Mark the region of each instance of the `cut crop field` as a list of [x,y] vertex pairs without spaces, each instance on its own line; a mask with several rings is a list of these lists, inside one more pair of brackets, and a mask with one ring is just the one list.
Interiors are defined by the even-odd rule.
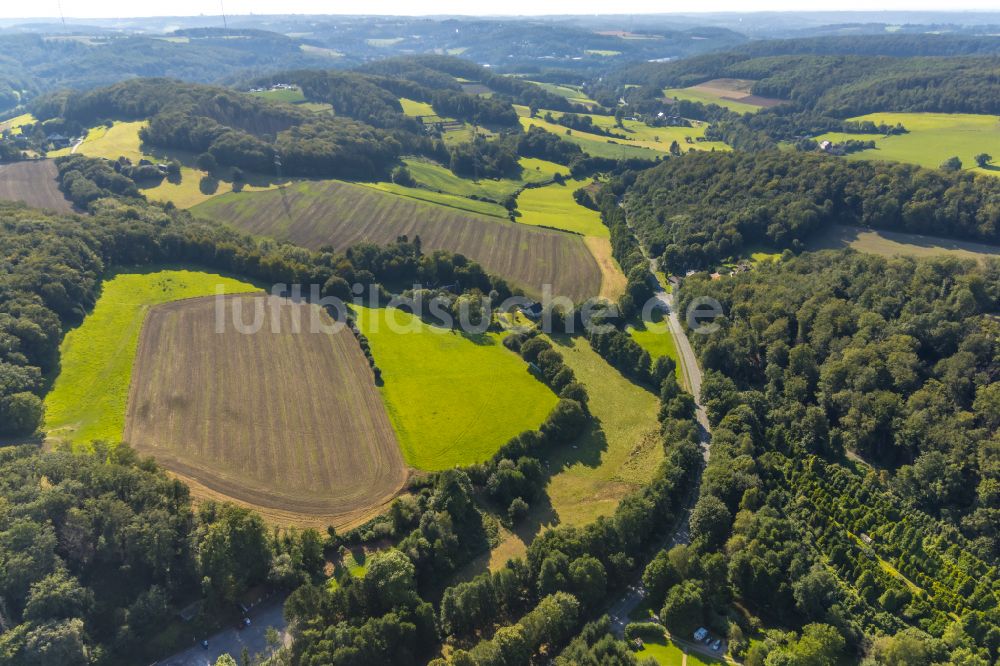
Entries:
[[86,445],[93,440],[104,440],[114,444],[121,441],[124,428],[129,385],[143,321],[151,307],[161,303],[215,294],[218,287],[227,293],[258,291],[254,285],[235,279],[214,274],[184,270],[154,270],[147,273],[122,273],[110,277],[103,283],[101,295],[94,309],[78,328],[68,331],[60,347],[60,372],[45,400],[47,433],[50,439],[65,440],[80,445]]
[[302,181],[277,190],[225,194],[198,206],[192,211],[202,218],[231,224],[251,234],[274,237],[312,248],[331,244],[340,251],[363,241],[388,244],[401,235],[420,236],[425,250],[444,249],[460,253],[482,264],[489,273],[502,276],[537,296],[545,283],[553,285],[553,292],[581,300],[599,294],[601,287],[601,271],[582,239],[562,232],[536,228],[395,195],[373,188],[336,181]]
[[515,434],[538,427],[556,404],[557,398],[550,389],[531,375],[525,362],[503,346],[499,334],[472,335],[428,325],[415,316],[398,309],[355,307],[359,327],[369,340],[376,364],[382,371],[384,384],[380,389],[407,463],[421,470],[438,470],[485,461]]
[[48,209],[63,213],[72,212],[72,205],[58,188],[57,169],[51,160],[36,160],[0,165],[0,200],[21,201],[32,207]]
[[609,229],[602,223],[599,212],[579,205],[572,196],[574,191],[590,183],[589,178],[579,180],[566,180],[564,184],[553,183],[543,187],[524,189],[518,197],[518,209],[521,214],[516,220],[523,224],[550,227],[583,235],[609,239]]
[[316,305],[263,295],[239,295],[225,298],[226,313],[236,318],[235,304],[245,324],[258,319],[263,325],[254,332],[243,332],[230,322],[220,334],[216,327],[217,298],[200,298],[159,305],[150,311],[143,326],[129,398],[125,440],[191,484],[195,496],[224,497],[256,508],[275,522],[302,525],[355,525],[397,495],[407,475],[396,439],[367,361],[353,334],[343,325],[333,332],[312,329],[311,316],[328,327],[334,322]]
[[[849,154],[846,159],[863,159],[907,162],[934,169],[953,156],[959,157],[965,169],[1000,177],[1000,117],[989,115],[929,113],[874,113],[849,119],[855,121],[872,121],[877,124],[885,123],[893,126],[900,122],[909,132],[899,135],[829,133],[817,137],[817,141],[828,140],[836,143],[848,140],[872,140],[877,145],[875,149]],[[995,164],[984,169],[977,167],[974,157],[982,152],[995,157]]]
[[[194,167],[195,156],[177,151],[163,151],[152,149],[144,152],[138,133],[146,121],[116,122],[109,128],[102,125],[88,130],[86,137],[75,152],[91,157],[99,157],[114,160],[123,155],[136,163],[141,159],[148,159],[154,163],[169,159],[176,159],[182,164],[180,181],[175,183],[166,178],[152,186],[139,185],[142,193],[153,201],[171,201],[179,208],[188,208],[232,189],[232,180],[227,176],[230,170],[226,169],[217,174],[220,178],[215,191],[202,190],[202,180],[208,173]],[[250,176],[244,187],[245,191],[267,189],[273,185],[269,181]],[[70,154],[70,148],[49,152],[49,158]]]
[[754,113],[763,108],[768,108],[782,104],[784,100],[764,97],[752,94],[751,89],[754,81],[738,79],[715,79],[687,88],[672,88],[664,90],[664,95],[669,98],[718,105],[738,113]]
[[890,257],[895,256],[925,257],[946,255],[962,259],[984,260],[989,257],[1000,258],[1000,247],[971,242],[928,236],[837,225],[834,225],[817,233],[808,240],[807,245],[810,250],[852,248],[858,251]]

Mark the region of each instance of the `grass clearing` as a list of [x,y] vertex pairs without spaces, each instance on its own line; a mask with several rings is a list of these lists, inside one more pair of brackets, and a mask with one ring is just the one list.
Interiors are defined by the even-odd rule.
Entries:
[[649,148],[632,144],[628,141],[574,130],[567,134],[567,128],[555,123],[550,123],[540,118],[531,118],[521,115],[520,120],[522,127],[526,130],[532,126],[536,126],[558,135],[566,140],[579,145],[583,151],[592,156],[597,157],[620,159],[637,158],[651,160],[660,156],[663,152]]
[[687,652],[685,661],[685,651],[668,639],[644,639],[644,647],[634,653],[637,659],[641,660],[650,658],[655,660],[660,666],[682,666],[685,662],[687,666],[717,666],[727,663],[722,659],[715,659],[694,654],[693,652]]
[[[102,125],[89,130],[83,142],[75,151],[88,156],[115,160],[120,156],[125,156],[135,163],[146,158],[154,163],[175,158],[182,164],[180,182],[172,182],[169,178],[151,186],[139,185],[141,192],[152,201],[171,201],[179,208],[189,208],[232,189],[231,169],[220,169],[216,175],[218,182],[215,191],[203,190],[202,180],[208,173],[194,167],[195,156],[181,151],[165,151],[141,146],[139,130],[146,125],[146,121],[125,122],[117,121],[109,128]],[[248,174],[244,190],[253,191],[268,189],[275,185],[270,180]],[[50,158],[70,154],[71,148],[49,152]]]
[[[575,86],[567,84],[556,84],[533,81],[530,82],[553,94],[561,96],[573,103],[591,107],[599,106],[598,103],[587,95],[580,86]],[[597,55],[620,55],[620,52],[604,51],[587,51],[588,54]]]
[[551,390],[532,376],[522,359],[501,344],[501,335],[490,333],[475,336],[431,326],[410,314],[397,309],[356,307],[359,327],[369,339],[375,362],[382,371],[384,384],[380,389],[404,456],[410,466],[425,470],[438,470],[485,461],[515,434],[537,428],[556,404],[557,398]]
[[52,210],[62,213],[69,213],[73,211],[71,202],[67,200],[59,188],[57,179],[58,173],[56,166],[51,160],[39,160],[17,162],[0,166],[0,200],[19,201],[33,207]]
[[[960,157],[964,169],[1000,177],[1000,117],[989,115],[931,113],[874,113],[849,119],[855,121],[872,121],[877,124],[885,123],[893,126],[900,123],[908,130],[907,134],[898,135],[830,133],[817,137],[818,141],[828,140],[836,143],[848,140],[872,140],[877,145],[875,149],[849,154],[846,159],[886,160],[911,163],[930,168],[936,168],[952,156]],[[996,163],[984,169],[977,166],[973,157],[984,152],[994,156]]]
[[1,122],[0,123],[0,132],[6,131],[10,130],[13,135],[17,135],[21,134],[21,128],[25,125],[33,124],[37,123],[37,119],[30,113],[25,113]]
[[676,369],[678,379],[680,379],[680,369],[675,341],[670,331],[669,326],[661,311],[657,310],[650,321],[636,321],[628,326],[628,333],[644,350],[648,352],[653,360],[663,356],[673,359],[678,365]]
[[[552,179],[557,172],[568,176],[569,168],[539,159],[523,158],[519,160],[523,170],[520,179],[486,179],[474,180],[457,176],[445,167],[428,160],[417,158],[405,158],[404,162],[416,182],[424,189],[465,197],[477,197],[499,202],[516,193],[528,183],[543,183]],[[505,208],[498,216],[506,218],[508,213]]]
[[[628,139],[610,138],[615,141],[624,142],[632,146],[651,149],[661,152],[668,152],[672,143],[676,141],[682,152],[693,150],[730,150],[729,146],[723,142],[703,141],[708,124],[701,121],[692,121],[692,127],[653,127],[636,120],[623,119],[620,128],[613,116],[598,114],[577,114],[589,116],[595,126],[611,133],[625,135]],[[554,111],[540,111],[542,115],[549,113],[556,119],[562,116],[562,112]],[[610,137],[600,137],[608,141]]]
[[428,117],[437,115],[431,104],[406,98],[401,98],[399,100],[405,115],[413,117]]
[[578,204],[573,197],[574,191],[591,183],[588,178],[578,180],[568,180],[563,184],[553,183],[543,187],[524,189],[518,197],[518,209],[521,214],[516,220],[523,224],[548,227],[599,238],[609,238],[609,231],[600,219],[600,213]]
[[251,95],[272,102],[295,104],[303,103],[307,101],[303,91],[298,87],[293,88],[277,89],[248,93]]
[[408,187],[388,182],[364,183],[360,185],[396,195],[430,203],[506,220],[509,212],[501,205],[487,201],[482,201],[468,198],[463,196],[414,187]]
[[109,277],[103,284],[101,295],[94,309],[77,328],[67,332],[60,347],[60,372],[45,400],[47,437],[83,445],[93,440],[103,440],[113,443],[121,441],[124,429],[129,386],[143,321],[153,305],[214,294],[220,284],[226,293],[257,291],[255,286],[243,281],[215,274],[186,270],[154,270],[144,273],[119,273]]
[[391,194],[376,188],[330,180],[326,181],[299,181],[279,189],[260,192],[227,193],[197,206],[193,212],[199,217],[231,224],[251,234],[274,237],[315,249],[330,244],[341,250],[364,241],[386,244],[403,235],[420,236],[425,252],[442,249],[458,252],[482,264],[487,271],[505,278],[537,296],[545,283],[553,285],[553,293],[564,294],[578,301],[599,294],[601,287],[601,271],[581,238],[560,232],[512,223],[508,221]]
[[532,540],[541,532],[556,525],[584,526],[603,516],[611,515],[626,495],[649,482],[664,454],[658,435],[658,398],[649,391],[625,378],[592,349],[587,341],[580,337],[561,336],[553,340],[554,347],[588,390],[590,408],[596,424],[572,445],[564,446],[552,451],[546,462],[548,472],[552,475],[546,488],[546,499],[534,502],[528,515],[512,532],[505,532],[500,544],[490,553],[489,568],[495,569],[503,565],[509,558],[523,556]]
[[[219,496],[256,509],[275,523],[317,526],[359,524],[393,498],[408,477],[396,439],[367,361],[353,334],[344,325],[335,331],[312,328],[313,321],[330,327],[333,322],[318,306],[259,294],[230,296],[225,300],[229,323],[220,334],[217,330],[217,299],[209,296],[154,306],[143,323],[129,396],[125,437],[140,453],[152,455],[167,469],[191,483],[194,497],[215,499]],[[238,317],[244,322],[261,322],[259,329],[241,330],[230,322]]]
[[807,246],[810,250],[852,248],[859,251],[889,257],[897,256],[922,257],[947,255],[962,259],[972,259],[982,261],[990,257],[1000,257],[1000,247],[971,242],[919,235],[838,225],[833,225],[818,232],[808,239]]

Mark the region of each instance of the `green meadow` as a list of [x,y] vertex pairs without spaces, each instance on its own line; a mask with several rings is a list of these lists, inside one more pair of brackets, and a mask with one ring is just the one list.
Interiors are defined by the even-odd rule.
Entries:
[[359,183],[360,185],[396,195],[457,209],[500,218],[507,219],[508,213],[504,207],[495,203],[471,199],[461,195],[435,191],[417,187],[408,187],[386,182],[378,183]]
[[[817,141],[829,140],[836,143],[848,140],[873,140],[877,148],[847,155],[847,159],[868,159],[905,162],[935,169],[951,157],[956,156],[962,161],[964,169],[992,175],[1000,175],[1000,118],[990,115],[931,113],[874,113],[849,119],[856,121],[870,120],[878,124],[885,123],[891,125],[900,123],[908,130],[907,134],[899,135],[828,133],[817,137]],[[979,168],[974,161],[974,156],[985,152],[995,157],[995,163],[985,169]]]
[[146,273],[119,273],[105,280],[97,305],[78,328],[68,331],[60,347],[60,372],[45,400],[47,432],[50,438],[81,444],[95,440],[120,441],[124,427],[128,394],[133,364],[145,315],[152,306],[172,301],[215,294],[220,285],[226,293],[252,292],[259,289],[246,282],[209,273],[185,270],[156,270]]
[[548,122],[540,118],[530,118],[522,115],[520,119],[522,127],[526,130],[532,126],[536,126],[558,135],[566,140],[579,145],[583,151],[592,156],[597,157],[620,159],[634,158],[649,159],[654,159],[660,156],[662,152],[650,148],[632,144],[624,140],[572,130],[567,135],[567,128],[557,124]]
[[552,183],[543,187],[524,189],[518,197],[518,209],[521,214],[516,220],[523,224],[549,227],[600,238],[609,238],[609,230],[603,223],[598,212],[580,205],[573,198],[574,191],[590,183],[588,178],[578,180],[566,180],[564,184]]
[[[500,201],[512,195],[529,183],[540,183],[550,181],[557,172],[568,176],[569,168],[554,163],[532,158],[521,158],[519,161],[523,169],[520,179],[482,179],[477,181],[457,176],[445,167],[433,162],[418,158],[405,158],[404,162],[416,182],[423,188],[464,197],[477,197]],[[500,215],[506,216],[505,209]]]
[[[153,201],[169,201],[181,208],[190,208],[215,196],[232,190],[232,180],[228,175],[231,169],[223,169],[215,176],[220,176],[216,192],[202,191],[201,181],[208,173],[194,167],[195,156],[177,151],[169,151],[162,154],[157,150],[147,152],[141,144],[139,133],[146,121],[123,122],[117,121],[109,128],[101,125],[88,130],[84,140],[75,152],[88,156],[115,160],[122,155],[135,163],[142,159],[158,162],[167,159],[176,158],[181,164],[180,182],[172,182],[165,178],[153,187],[140,186],[142,193]],[[272,183],[264,179],[249,177],[250,181],[242,187],[245,192],[272,188]],[[49,158],[70,154],[70,147],[49,153]]]
[[[618,128],[614,116],[598,114],[577,114],[589,116],[595,126],[612,133],[625,135],[628,139],[612,139],[619,142],[627,140],[629,145],[665,152],[669,151],[671,143],[676,141],[683,152],[694,149],[703,150],[730,150],[729,146],[723,142],[701,141],[709,124],[699,121],[694,121],[695,125],[691,127],[653,127],[639,121],[623,119],[622,126]],[[557,119],[563,114],[554,110],[551,114]],[[550,112],[540,111],[541,116]],[[690,144],[686,139],[692,139]],[[600,137],[606,140],[609,137]]]
[[431,104],[406,98],[401,98],[399,100],[405,115],[414,117],[421,116],[437,116]]
[[[596,101],[591,99],[579,86],[563,85],[533,81],[531,82],[549,92],[561,96],[574,103],[590,107],[598,105]],[[619,55],[619,52],[603,51],[588,51],[588,53],[595,55]]]
[[636,651],[635,656],[640,661],[651,658],[660,666],[681,666],[685,663],[689,666],[708,666],[725,664],[725,660],[701,657],[691,652],[686,653],[686,662],[684,652],[668,639],[644,639],[643,649]]
[[428,325],[412,315],[397,309],[356,307],[359,326],[369,340],[373,356],[385,383],[380,389],[407,463],[413,467],[425,470],[440,470],[484,461],[509,439],[523,431],[537,429],[558,401],[555,394],[531,374],[523,360],[502,345],[500,334],[469,335]]
[[648,352],[653,360],[663,356],[667,356],[677,362],[678,358],[675,342],[669,329],[667,322],[658,310],[652,321],[636,321],[628,327],[628,333],[644,350]]
[[302,90],[298,87],[290,89],[280,89],[249,93],[253,96],[261,98],[269,101],[296,104],[305,102],[306,98]]

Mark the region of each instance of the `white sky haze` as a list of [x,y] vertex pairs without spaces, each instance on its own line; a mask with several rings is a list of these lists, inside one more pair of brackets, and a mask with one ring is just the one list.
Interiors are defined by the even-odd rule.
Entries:
[[784,11],[1000,11],[998,0],[918,0],[821,0],[805,5],[799,0],[700,0],[696,3],[661,0],[631,0],[626,3],[616,4],[601,0],[505,0],[493,3],[476,2],[472,0],[369,0],[359,3],[325,0],[146,0],[140,3],[133,0],[33,0],[29,2],[2,0],[0,4],[0,18],[58,17],[61,13],[68,18],[113,18],[117,17],[218,15],[222,3],[227,14],[358,14],[413,15],[449,14],[468,15],[510,15],[626,13],[630,14],[665,13]]

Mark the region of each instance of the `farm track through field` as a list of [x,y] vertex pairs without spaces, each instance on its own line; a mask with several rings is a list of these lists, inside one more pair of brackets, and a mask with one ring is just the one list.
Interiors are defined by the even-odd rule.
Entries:
[[[253,507],[276,522],[314,526],[355,524],[393,498],[405,482],[407,474],[396,439],[366,360],[352,334],[345,328],[335,333],[309,332],[311,305],[257,295],[230,297],[226,303],[241,303],[244,320],[249,323],[258,304],[265,305],[264,326],[255,334],[241,334],[230,323],[224,333],[215,333],[215,298],[192,299],[153,307],[144,324],[130,390],[125,437],[140,453],[153,455],[165,468],[191,483],[194,496],[203,499],[229,499]],[[274,333],[269,325],[274,307],[280,310],[281,329]],[[293,311],[302,319],[301,333],[292,332]]]
[[47,209],[62,213],[72,213],[72,205],[58,188],[56,164],[49,160],[36,160],[0,165],[0,200],[21,201],[32,207]]
[[340,250],[365,241],[383,244],[393,242],[399,235],[420,236],[425,252],[440,249],[460,253],[480,263],[489,273],[503,277],[538,297],[544,284],[552,284],[553,294],[566,295],[578,301],[600,294],[602,278],[600,269],[581,237],[552,230],[531,227],[385,193],[372,188],[335,181],[311,181],[299,183],[274,191],[222,195],[195,208],[194,212],[200,217],[232,224],[251,234],[274,237],[312,248],[331,245]]

